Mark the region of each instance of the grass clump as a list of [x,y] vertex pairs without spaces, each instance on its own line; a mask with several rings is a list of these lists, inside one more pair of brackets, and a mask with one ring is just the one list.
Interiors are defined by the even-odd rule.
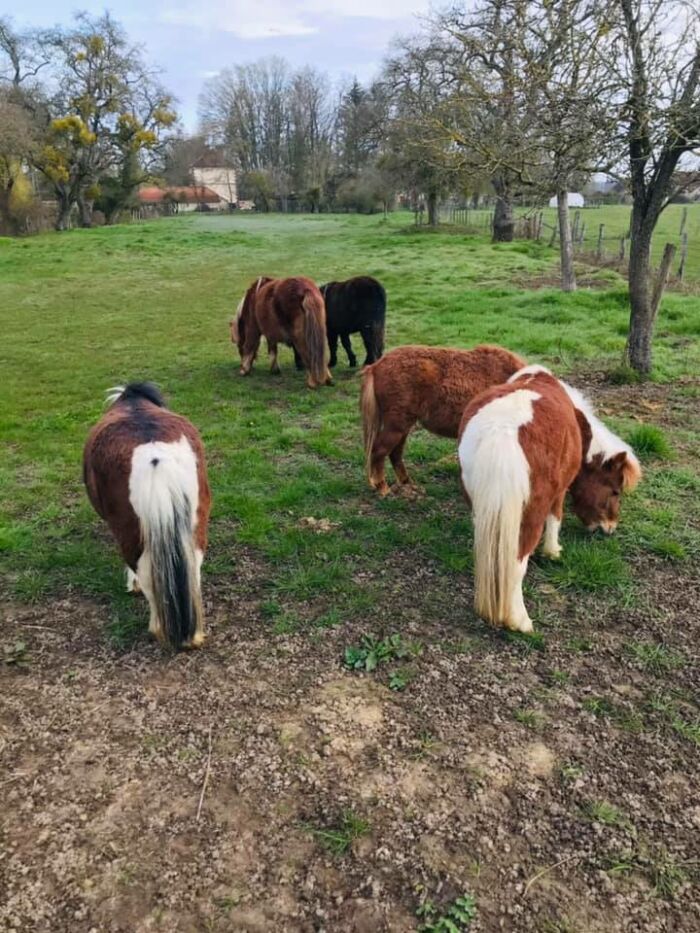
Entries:
[[628,442],[639,457],[643,460],[653,459],[668,460],[672,458],[673,451],[663,431],[656,426],[643,424],[633,429],[628,436]]
[[345,810],[338,825],[324,828],[309,827],[309,831],[318,839],[325,848],[334,855],[340,856],[346,853],[354,841],[368,834],[370,829],[370,824],[350,810]]
[[662,644],[650,642],[627,642],[626,647],[627,654],[643,669],[655,673],[667,673],[683,666],[685,660],[682,654],[666,647]]
[[618,543],[615,539],[583,538],[569,542],[563,551],[561,560],[547,565],[543,570],[555,584],[563,588],[592,592],[601,589],[619,589],[629,582],[629,573]]

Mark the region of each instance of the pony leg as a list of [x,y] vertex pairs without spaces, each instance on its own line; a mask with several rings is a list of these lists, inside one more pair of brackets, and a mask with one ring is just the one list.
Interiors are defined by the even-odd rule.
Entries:
[[249,374],[257,354],[261,338],[261,334],[256,322],[250,322],[246,335],[244,347],[241,353],[241,360],[240,375],[245,376]]
[[[196,648],[200,647],[204,641],[203,614],[201,613],[197,616],[196,630],[187,647]],[[199,548],[195,548],[196,573],[197,579],[197,587],[201,592],[201,568],[204,556],[203,551]]]
[[296,345],[292,344],[293,354],[294,352],[295,367],[297,371],[302,371],[305,369],[303,360],[298,351]]
[[533,632],[533,625],[526,608],[524,602],[522,590],[522,583],[527,570],[529,555],[526,555],[518,564],[519,572],[509,600],[509,615],[506,621],[506,627],[511,630],[529,633]]
[[341,341],[348,357],[349,366],[354,369],[357,365],[357,359],[352,349],[350,334],[349,333],[341,334]]
[[562,495],[556,499],[552,506],[551,512],[547,517],[545,523],[543,546],[543,554],[552,559],[560,559],[562,549],[559,540],[559,531],[562,523],[564,496]]
[[141,592],[141,589],[137,575],[128,565],[126,571],[127,584],[126,586],[127,592],[137,593]]
[[161,619],[158,616],[153,592],[151,576],[151,566],[150,557],[145,551],[140,557],[137,564],[137,574],[141,588],[148,601],[150,609],[149,629],[149,633],[161,642],[165,642],[165,636]]
[[327,336],[330,353],[329,368],[334,368],[337,364],[337,356],[338,332],[329,330]]
[[385,460],[404,439],[403,433],[396,430],[388,430],[384,428],[377,436],[372,446],[369,474],[369,481],[371,486],[376,489],[380,496],[385,496],[391,491],[386,479],[385,472]]
[[361,336],[366,352],[366,356],[362,367],[373,364],[377,359],[374,348],[374,334],[372,326],[371,325],[364,327],[361,331]]
[[405,434],[394,448],[389,454],[392,465],[398,481],[403,485],[412,485],[412,481],[409,475],[403,460],[403,453],[409,434]]
[[268,351],[270,358],[271,365],[270,368],[271,373],[277,375],[281,373],[280,367],[278,361],[278,349],[277,344],[268,339]]

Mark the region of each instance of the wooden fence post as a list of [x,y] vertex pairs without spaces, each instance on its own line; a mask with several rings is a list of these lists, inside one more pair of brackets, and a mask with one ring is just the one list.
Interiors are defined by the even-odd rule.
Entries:
[[554,247],[557,239],[558,229],[557,223],[557,219],[555,218],[552,234],[549,244],[550,248]]
[[579,233],[579,245],[582,250],[584,247],[584,243],[586,226],[585,221],[581,226]]
[[619,258],[618,256],[620,262],[624,261],[625,255],[625,237],[624,235],[620,237]]
[[658,275],[654,285],[652,297],[652,317],[655,318],[666,285],[669,272],[676,250],[676,244],[666,243]]
[[596,251],[596,258],[601,261],[603,254],[603,245],[604,233],[605,225],[600,223]]
[[678,271],[678,278],[682,281],[684,277],[685,265],[686,265],[688,249],[688,236],[687,231],[683,231],[681,238],[681,256]]
[[686,227],[688,212],[688,208],[684,207],[683,209],[681,221],[679,234],[681,237],[684,235]]
[[578,209],[574,214],[574,219],[573,221],[571,235],[572,243],[576,244],[578,237],[578,232],[580,220],[580,212]]

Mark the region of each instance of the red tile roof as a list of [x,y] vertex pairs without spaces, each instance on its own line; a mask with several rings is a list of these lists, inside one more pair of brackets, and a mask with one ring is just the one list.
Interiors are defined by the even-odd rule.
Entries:
[[163,189],[152,186],[140,188],[138,194],[139,202],[144,203],[158,203],[166,199],[174,200],[181,203],[217,203],[222,200],[214,191],[205,186],[192,186],[174,187]]

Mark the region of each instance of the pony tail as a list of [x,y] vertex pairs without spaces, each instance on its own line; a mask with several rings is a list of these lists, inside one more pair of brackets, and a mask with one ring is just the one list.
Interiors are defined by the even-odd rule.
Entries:
[[474,538],[475,609],[478,615],[494,624],[504,624],[510,621],[511,609],[510,600],[518,585],[522,575],[518,558],[523,510],[530,494],[528,465],[516,434],[505,447],[503,435],[484,435],[468,442],[472,450],[467,450],[464,441],[468,436],[469,424],[459,448],[464,485],[472,503]]
[[374,385],[373,365],[364,369],[362,376],[362,384],[360,398],[360,409],[362,420],[364,449],[365,453],[365,467],[368,478],[370,477],[371,467],[372,449],[378,433],[381,427],[381,415],[377,401]]
[[197,459],[185,438],[173,444],[157,442],[142,445],[135,449],[129,481],[129,498],[139,521],[142,535],[143,551],[138,563],[138,577],[151,606],[151,626],[154,633],[176,650],[184,646],[198,646],[203,638],[203,612],[199,580],[199,563],[193,536],[195,513],[198,503]]
[[325,356],[326,329],[325,324],[325,306],[313,292],[306,292],[302,300],[302,304],[304,311],[304,334],[308,358],[309,369],[311,376],[318,385],[324,385],[328,377]]

